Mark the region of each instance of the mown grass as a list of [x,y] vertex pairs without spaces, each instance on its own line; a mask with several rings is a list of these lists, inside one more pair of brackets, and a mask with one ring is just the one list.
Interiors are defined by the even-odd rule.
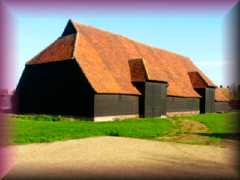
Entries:
[[[11,144],[23,144],[45,142],[50,142],[60,140],[64,140],[98,136],[114,136],[129,137],[149,139],[159,139],[159,137],[179,137],[191,134],[197,134],[193,132],[184,131],[181,122],[187,120],[192,121],[196,121],[205,125],[209,129],[198,135],[207,138],[207,142],[217,142],[224,138],[224,136],[215,136],[219,134],[237,133],[236,128],[238,125],[238,121],[236,117],[236,113],[223,113],[221,114],[214,113],[208,114],[199,115],[168,118],[163,119],[157,118],[129,119],[120,121],[108,122],[99,122],[97,123],[85,120],[76,119],[59,116],[37,115],[10,115],[10,121],[12,129]],[[202,143],[201,139],[191,139],[186,141],[174,139],[178,142],[196,144],[200,144]],[[175,140],[173,139],[169,141]]]
[[[230,113],[211,113],[196,115],[182,117],[178,117],[174,118],[175,120],[178,124],[185,120],[195,121],[199,122],[204,125],[208,128],[208,130],[204,132],[186,132],[194,135],[198,135],[198,137],[197,138],[193,138],[193,141],[187,143],[196,144],[206,144],[219,143],[223,140],[225,139],[229,139],[234,140],[239,139],[239,121],[238,116],[239,118],[239,112],[232,112]],[[180,133],[178,134],[182,134],[181,129],[180,127]]]
[[217,113],[209,113],[207,114],[203,114],[196,116],[190,116],[189,119],[195,120],[200,122],[206,125],[209,129],[211,133],[235,133],[239,132],[239,124],[238,113],[223,113],[225,114]]
[[60,140],[74,139],[86,137],[101,136],[120,136],[125,137],[146,138],[150,139],[156,137],[165,135],[171,131],[173,127],[172,123],[165,119],[131,119],[122,121],[108,122],[100,122],[96,123],[89,121],[83,121],[77,120],[71,121],[72,119],[62,117],[58,116],[44,116],[34,115],[32,116],[27,115],[23,116],[13,116],[10,118],[12,123],[14,127],[12,132],[15,132],[12,136],[12,144],[24,144],[38,142],[48,142]]

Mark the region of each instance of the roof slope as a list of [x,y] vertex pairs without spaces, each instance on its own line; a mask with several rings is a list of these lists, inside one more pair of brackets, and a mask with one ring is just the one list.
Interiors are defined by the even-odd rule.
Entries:
[[46,63],[50,61],[63,60],[67,58],[75,58],[87,78],[94,89],[98,93],[111,93],[134,94],[138,95],[140,93],[133,85],[131,81],[131,73],[129,64],[129,60],[134,59],[144,59],[144,64],[148,80],[152,80],[165,81],[169,84],[167,93],[171,96],[192,97],[200,97],[194,89],[188,72],[197,72],[201,77],[207,86],[215,87],[215,85],[193,64],[189,58],[170,52],[157,48],[152,47],[129,39],[125,37],[74,22],[69,21],[62,36],[48,48],[27,63],[32,64]]
[[36,56],[31,60],[26,63],[28,64],[38,64],[52,62],[65,60],[70,59],[73,57],[74,46],[75,42],[76,35],[75,34],[71,34],[73,35],[70,35],[58,38],[56,41],[51,44],[45,49]]
[[231,94],[229,89],[227,88],[216,88],[215,91],[215,100],[218,101],[224,101],[222,102],[226,101],[230,101],[231,97]]

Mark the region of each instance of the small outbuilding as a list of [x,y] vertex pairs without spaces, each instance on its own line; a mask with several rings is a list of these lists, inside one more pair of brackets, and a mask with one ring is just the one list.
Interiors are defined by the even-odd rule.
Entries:
[[59,38],[27,63],[16,90],[17,104],[18,113],[32,113],[69,115],[89,118],[96,121],[105,120],[111,120],[117,118],[146,117],[152,117],[164,115],[189,114],[194,114],[219,111],[229,111],[228,100],[221,91],[200,69],[195,66],[189,58],[161,49],[149,46],[142,43],[131,40],[125,37],[74,22],[70,20]]

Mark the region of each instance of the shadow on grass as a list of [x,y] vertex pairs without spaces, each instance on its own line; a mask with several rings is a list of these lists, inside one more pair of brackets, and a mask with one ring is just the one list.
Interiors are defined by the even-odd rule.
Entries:
[[225,139],[236,140],[240,140],[240,133],[195,133],[195,134],[203,136],[213,137]]

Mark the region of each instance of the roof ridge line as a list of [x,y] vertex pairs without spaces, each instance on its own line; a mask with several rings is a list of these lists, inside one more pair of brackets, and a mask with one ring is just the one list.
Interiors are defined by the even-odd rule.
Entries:
[[[79,67],[79,70],[80,68],[85,78],[91,87],[96,93],[97,91],[87,77],[85,73],[81,67],[81,66],[78,60],[77,59],[76,54],[75,56],[76,52],[76,49],[78,41],[78,37],[79,37],[78,31],[77,31],[74,45],[73,50],[73,60],[74,58]],[[75,26],[74,28],[76,28]]]
[[[190,58],[181,54],[176,53],[178,52],[169,51],[165,49],[162,49],[162,48],[147,44],[147,43],[139,41],[139,40],[132,39],[127,36],[122,35],[114,32],[109,31],[104,29],[98,28],[92,25],[83,24],[78,22],[79,21],[72,21],[75,25],[75,23],[81,26],[85,26],[86,27],[95,29],[99,31],[103,31],[102,32],[110,34],[115,36],[119,36],[127,39],[128,40],[135,42],[133,43],[138,43],[151,48],[166,52],[183,58],[189,59]],[[78,29],[77,30],[78,32]]]
[[77,44],[78,40],[77,42],[78,36],[79,35],[78,32],[76,25],[75,27],[75,22],[71,19],[68,20],[71,22],[77,33],[76,34],[74,45],[73,49],[73,53],[72,56],[74,57],[71,57],[76,59],[75,53]]

